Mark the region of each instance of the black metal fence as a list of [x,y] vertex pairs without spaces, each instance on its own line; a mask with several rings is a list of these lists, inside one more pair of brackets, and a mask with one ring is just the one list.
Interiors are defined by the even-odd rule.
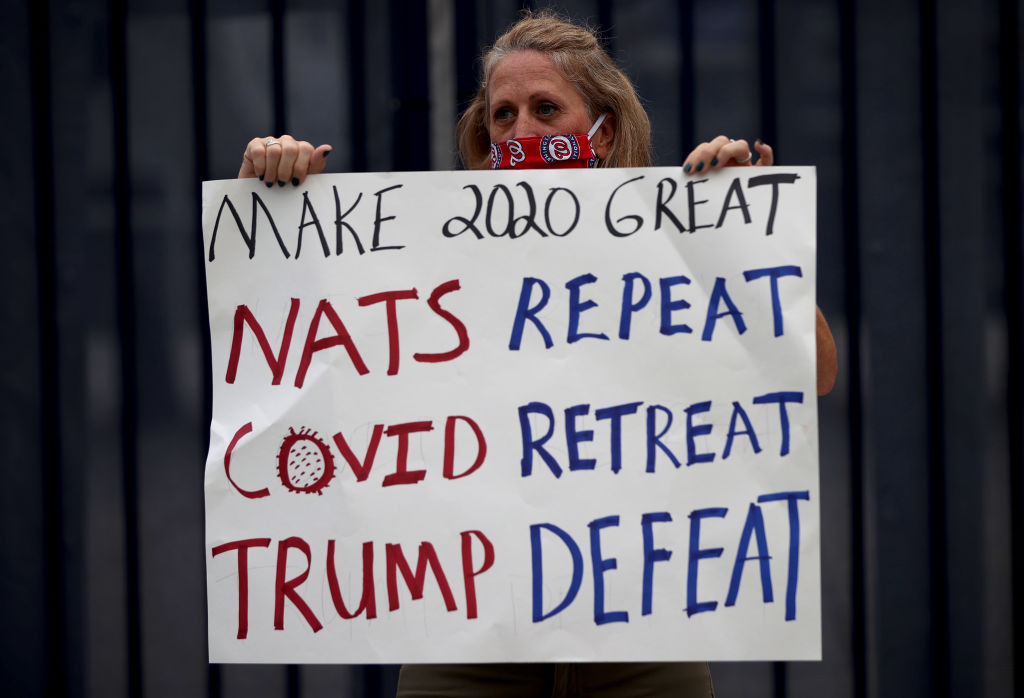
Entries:
[[[0,687],[6,695],[254,696],[385,695],[394,690],[394,667],[209,666],[206,661],[202,474],[209,420],[208,347],[198,209],[200,181],[233,176],[248,138],[286,132],[335,145],[335,172],[454,167],[451,131],[460,106],[475,91],[477,54],[516,15],[520,2],[456,0],[206,0],[8,0],[0,9],[3,171],[9,181],[0,269],[5,341],[1,345],[3,481],[0,487]],[[694,142],[722,133],[771,142],[783,163],[817,165],[819,180],[819,298],[840,347],[840,384],[820,404],[824,662],[713,665],[720,696],[1010,696],[1024,691],[1024,536],[1024,251],[1022,247],[1022,12],[1018,1],[890,0],[713,0],[689,2],[575,0],[557,6],[604,29],[610,49],[635,81],[651,114],[659,163],[680,162]]]

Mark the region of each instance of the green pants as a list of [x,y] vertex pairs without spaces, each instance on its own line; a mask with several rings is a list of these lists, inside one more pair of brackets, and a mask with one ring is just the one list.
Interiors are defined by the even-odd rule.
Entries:
[[596,697],[619,698],[646,697],[713,698],[714,692],[707,663],[563,663],[558,664],[423,664],[402,666],[397,693],[398,698],[530,698],[572,698]]

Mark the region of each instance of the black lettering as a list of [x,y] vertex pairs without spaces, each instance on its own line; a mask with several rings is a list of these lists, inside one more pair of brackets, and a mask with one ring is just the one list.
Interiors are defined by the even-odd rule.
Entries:
[[344,219],[354,210],[361,200],[362,192],[359,193],[354,203],[342,214],[339,194],[337,186],[332,187],[334,193],[336,217],[335,221],[336,231],[336,255],[340,255],[343,253],[342,230],[347,229],[352,237],[356,245],[360,255],[364,254],[365,250],[357,233]]
[[382,217],[382,195],[386,192],[401,188],[405,185],[397,184],[374,193],[377,199],[375,220],[371,251],[402,249],[405,245],[383,246],[380,245],[380,236],[381,224],[389,220],[393,220],[396,216],[388,216]]
[[246,233],[240,217],[227,194],[225,195],[217,215],[211,237],[207,261],[212,262],[215,258],[214,248],[221,217],[226,204],[249,251],[249,259],[253,258],[255,254],[257,218],[257,204],[261,207],[272,229],[285,258],[290,258],[290,254],[281,237],[274,221],[268,209],[256,192],[252,192],[252,210],[249,235]]
[[[674,197],[677,189],[677,185],[676,181],[670,178],[663,178],[657,185],[658,191],[656,203],[655,231],[661,229],[663,214],[669,218],[676,228],[677,232],[682,232],[687,229],[667,206],[668,202]],[[671,190],[666,198],[663,189],[664,184],[671,185]]]
[[[549,232],[553,235],[563,237],[572,232],[579,222],[581,210],[579,201],[575,194],[570,190],[562,187],[555,187],[550,190],[545,203],[545,222]],[[565,231],[560,233],[555,231],[551,221],[550,210],[551,212],[551,205],[556,193],[560,191],[566,192],[571,197],[574,207],[574,216],[572,222]]]
[[[511,236],[514,227],[513,210],[513,202],[511,194],[508,188],[503,185],[499,184],[494,186],[488,199],[485,220],[487,232],[493,237],[502,237],[507,235]],[[505,227],[500,233],[496,233],[492,223],[495,198],[499,191],[504,194],[507,204],[507,215]]]
[[690,233],[694,232],[700,228],[711,228],[712,224],[701,225],[697,225],[696,220],[696,214],[695,210],[698,205],[707,203],[707,200],[696,200],[694,192],[695,185],[709,180],[705,179],[688,181],[686,187],[687,187],[688,203],[689,219],[691,224]]
[[778,196],[778,183],[790,184],[795,182],[800,177],[794,173],[779,173],[752,177],[748,182],[748,188],[766,185],[771,185],[772,189],[772,196],[770,210],[765,233],[767,236],[773,234],[773,226],[777,208]]
[[[298,259],[300,255],[303,231],[305,227],[312,225],[316,228],[322,248],[325,257],[329,257],[330,253],[328,244],[324,236],[321,224],[309,200],[308,191],[303,193],[303,206],[298,231],[295,258]],[[308,209],[312,220],[306,223],[306,213]]]
[[611,217],[611,209],[613,200],[620,189],[630,183],[641,180],[645,177],[643,175],[630,179],[617,186],[609,197],[606,207],[605,214],[606,227],[611,234],[617,237],[626,237],[635,233],[643,226],[643,218],[638,215],[630,215],[624,216],[616,220],[615,223],[621,223],[627,220],[635,222],[635,229],[628,231],[623,231],[614,227]]
[[[479,189],[476,185],[471,184],[463,187],[472,191],[475,200],[475,204],[472,217],[468,219],[460,216],[456,216],[446,221],[442,229],[442,234],[446,237],[455,237],[463,233],[467,230],[471,230],[478,239],[482,239],[483,235],[476,226],[475,223],[481,212],[482,208],[482,195]],[[455,221],[463,224],[462,229],[455,232],[451,231],[450,227]]]

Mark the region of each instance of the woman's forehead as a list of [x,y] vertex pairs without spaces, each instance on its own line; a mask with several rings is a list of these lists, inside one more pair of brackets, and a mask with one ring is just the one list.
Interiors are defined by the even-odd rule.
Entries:
[[564,77],[550,57],[541,52],[533,50],[524,50],[510,53],[499,60],[492,70],[488,85],[487,95],[490,102],[494,97],[508,97],[525,92],[553,92],[558,95],[566,96],[579,93],[575,86]]

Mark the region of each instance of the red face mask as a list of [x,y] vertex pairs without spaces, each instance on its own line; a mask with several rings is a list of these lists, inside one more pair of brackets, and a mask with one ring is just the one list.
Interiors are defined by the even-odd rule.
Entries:
[[598,159],[593,150],[590,139],[600,126],[606,115],[602,113],[588,134],[551,135],[540,137],[527,137],[491,144],[491,169],[585,168],[597,166]]

